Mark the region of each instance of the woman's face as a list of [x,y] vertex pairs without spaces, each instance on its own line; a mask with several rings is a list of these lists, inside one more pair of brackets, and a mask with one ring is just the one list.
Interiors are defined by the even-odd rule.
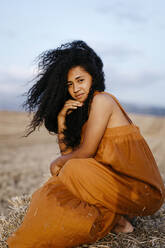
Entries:
[[67,80],[68,90],[70,95],[76,100],[80,102],[83,102],[87,99],[88,95],[89,92],[92,85],[92,77],[84,68],[80,66],[77,66],[72,68],[68,71]]

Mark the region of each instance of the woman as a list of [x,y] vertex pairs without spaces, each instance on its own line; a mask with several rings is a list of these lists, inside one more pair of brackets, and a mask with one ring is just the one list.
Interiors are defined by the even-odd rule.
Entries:
[[44,122],[48,131],[58,133],[58,138],[61,155],[51,163],[50,169],[52,176],[40,189],[33,193],[28,211],[21,226],[8,240],[9,248],[73,247],[82,244],[95,242],[111,231],[116,232],[133,232],[133,227],[128,220],[132,217],[150,215],[157,211],[163,203],[165,194],[164,186],[154,158],[147,144],[141,135],[138,127],[134,125],[120,104],[114,96],[105,92],[103,65],[98,55],[83,41],[75,41],[66,44],[54,50],[49,51],[41,55],[39,64],[40,72],[33,87],[29,90],[26,105],[30,111],[36,110],[35,114],[30,126],[28,135]]

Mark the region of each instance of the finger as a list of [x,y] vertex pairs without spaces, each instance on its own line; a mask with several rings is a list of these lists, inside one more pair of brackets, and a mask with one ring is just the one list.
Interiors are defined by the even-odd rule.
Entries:
[[78,106],[82,106],[82,104],[81,103],[73,102],[68,102],[70,103],[65,103],[66,106],[71,106],[69,105]]
[[67,109],[69,110],[73,110],[78,108],[75,106],[71,106]]
[[73,104],[67,104],[66,103],[65,108],[69,109],[70,108],[76,108],[80,106]]
[[75,104],[81,106],[82,106],[83,103],[82,103],[78,101],[73,100],[70,100],[66,101],[66,104]]
[[67,115],[71,113],[73,110],[68,110],[67,113]]
[[71,114],[69,113],[73,112],[74,109],[77,109],[77,107],[72,107],[68,109],[67,114]]

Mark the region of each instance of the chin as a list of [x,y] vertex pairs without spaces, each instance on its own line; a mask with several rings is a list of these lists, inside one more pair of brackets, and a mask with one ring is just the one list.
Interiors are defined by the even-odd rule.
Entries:
[[88,96],[85,96],[85,97],[79,100],[79,101],[84,103],[86,100]]

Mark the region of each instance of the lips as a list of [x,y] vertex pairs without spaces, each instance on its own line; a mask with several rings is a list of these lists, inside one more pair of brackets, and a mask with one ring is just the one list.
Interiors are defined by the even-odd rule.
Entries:
[[83,97],[84,93],[80,93],[82,94],[76,95],[76,98],[81,98],[82,95]]

